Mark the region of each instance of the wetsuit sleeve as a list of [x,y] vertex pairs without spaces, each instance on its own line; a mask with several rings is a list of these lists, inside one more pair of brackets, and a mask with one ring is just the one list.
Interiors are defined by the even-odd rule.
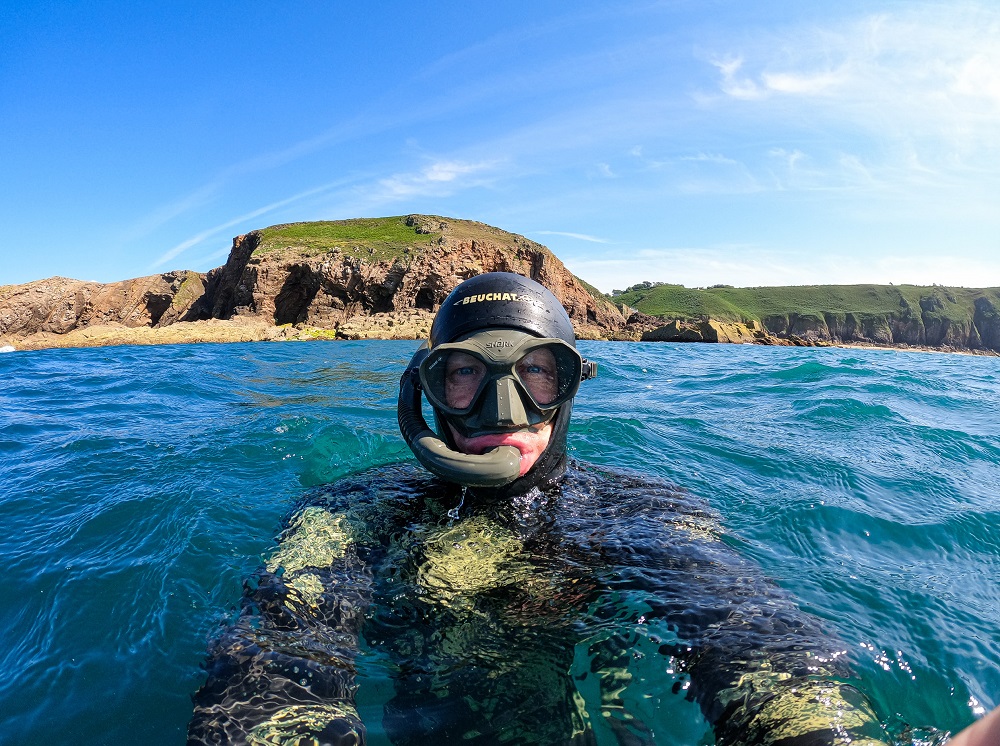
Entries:
[[188,730],[188,743],[296,743],[300,737],[319,744],[364,744],[364,729],[354,705],[354,666],[363,614],[369,602],[370,574],[356,544],[348,516],[313,505],[295,513],[276,550],[264,568],[247,581],[238,619],[212,644],[208,666],[208,680],[195,697],[195,713]]
[[716,518],[681,492],[625,480],[618,485],[615,506],[629,506],[628,536],[608,536],[604,548],[616,556],[610,564],[621,568],[611,585],[640,599],[650,609],[646,619],[660,619],[677,636],[659,651],[673,658],[675,669],[690,676],[689,696],[697,701],[714,728],[719,745],[820,746],[847,744],[873,746],[889,741],[871,706],[855,685],[843,644],[825,630],[818,619],[800,610],[783,590],[763,577],[760,569],[723,542]]
[[768,582],[722,544],[705,549],[699,560],[687,568],[701,590],[685,608],[667,591],[650,604],[655,614],[674,621],[680,641],[665,645],[663,651],[672,655],[680,669],[691,676],[691,692],[714,727],[718,744],[801,746],[854,745],[874,746],[887,740],[872,707],[852,682],[854,678],[845,658],[846,652],[816,619],[800,611],[782,591]]

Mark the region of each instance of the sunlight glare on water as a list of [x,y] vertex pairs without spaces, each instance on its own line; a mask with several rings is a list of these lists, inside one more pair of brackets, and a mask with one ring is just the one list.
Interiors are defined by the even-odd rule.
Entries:
[[[413,342],[320,342],[83,349],[9,353],[0,358],[0,555],[8,580],[0,612],[6,642],[0,649],[0,743],[181,743],[210,638],[235,609],[244,580],[273,549],[283,518],[302,491],[363,469],[410,458],[396,427],[395,404],[399,375],[416,346]],[[656,474],[686,488],[719,511],[731,543],[838,632],[884,722],[901,734],[907,725],[955,730],[1000,701],[1000,359],[851,349],[798,349],[727,345],[580,343],[584,355],[600,363],[600,376],[581,386],[569,442],[575,459]],[[632,703],[680,743],[697,743],[705,734],[697,709],[667,687],[669,663],[645,637],[635,642],[644,696]],[[363,691],[358,703],[376,717],[386,691]]]

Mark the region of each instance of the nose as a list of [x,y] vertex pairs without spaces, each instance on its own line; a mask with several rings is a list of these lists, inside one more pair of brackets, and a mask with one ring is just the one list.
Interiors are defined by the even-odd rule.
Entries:
[[520,395],[512,378],[507,377],[499,379],[488,385],[481,413],[481,421],[483,425],[516,428],[530,427],[530,423]]

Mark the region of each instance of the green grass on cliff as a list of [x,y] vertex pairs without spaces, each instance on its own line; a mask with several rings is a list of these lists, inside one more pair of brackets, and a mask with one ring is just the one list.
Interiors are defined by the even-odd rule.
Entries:
[[395,217],[296,223],[272,226],[261,230],[261,242],[253,254],[258,255],[288,249],[296,250],[307,255],[318,255],[337,250],[345,255],[368,261],[392,261],[417,252],[437,238],[437,233],[417,233],[417,225],[408,225],[406,216]]
[[747,315],[745,311],[717,294],[679,285],[661,285],[652,289],[627,292],[614,298],[616,302],[624,303],[649,315],[688,319],[695,319],[706,316],[721,320],[740,320]]
[[879,316],[911,313],[919,316],[923,310],[940,318],[958,322],[969,319],[976,299],[985,296],[995,302],[1000,293],[997,289],[977,289],[936,286],[892,285],[832,285],[737,288],[725,286],[702,289],[689,288],[679,285],[660,285],[651,288],[631,290],[614,297],[615,302],[624,303],[646,314],[668,318],[695,319],[706,316],[722,321],[760,321],[770,316],[787,316],[791,314],[820,317],[826,314],[841,315],[847,314]]
[[588,293],[596,299],[603,302],[608,300],[607,296],[598,289],[581,278],[573,274],[573,277]]

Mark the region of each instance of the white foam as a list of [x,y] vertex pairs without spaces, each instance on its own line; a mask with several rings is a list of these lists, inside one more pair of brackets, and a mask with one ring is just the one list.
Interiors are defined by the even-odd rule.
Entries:
[[10,345],[3,345],[5,346],[0,346],[0,353],[3,353],[12,352],[16,351],[15,347],[14,347]]

